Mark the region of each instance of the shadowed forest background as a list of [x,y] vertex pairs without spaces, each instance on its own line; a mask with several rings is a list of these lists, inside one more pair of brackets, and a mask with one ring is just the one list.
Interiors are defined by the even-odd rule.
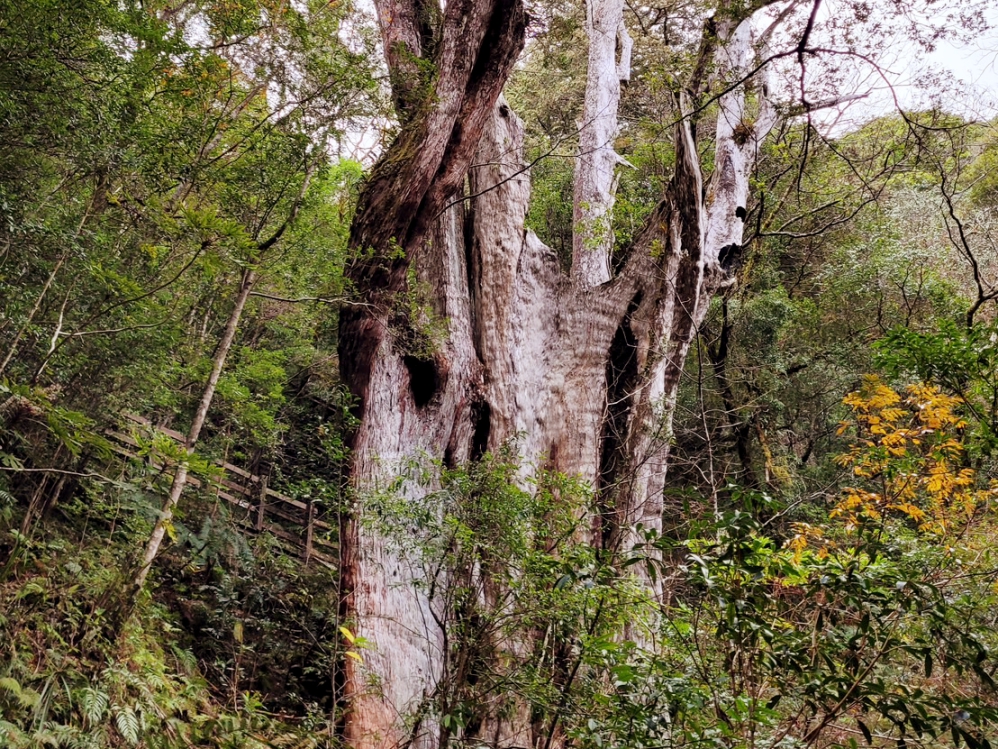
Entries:
[[[575,197],[589,52],[584,4],[544,0],[526,7],[524,52],[503,57],[510,71],[495,117],[523,124],[524,158],[513,177],[529,178],[528,235],[550,249],[543,259],[572,279],[591,244],[606,248],[606,287],[625,277],[637,254],[654,263],[671,251],[647,232],[685,174],[677,152],[713,174],[718,110],[737,87],[752,111],[726,136],[741,147],[765,114],[766,84],[779,91],[772,130],[760,135],[737,239],[713,260],[723,272],[691,330],[674,400],[648,406],[667,456],[659,526],[622,527],[613,493],[628,481],[622,434],[633,411],[614,410],[636,387],[640,289],[624,311],[607,353],[595,482],[581,478],[515,426],[502,438],[487,379],[475,384],[467,446],[378,463],[379,481],[359,481],[354,450],[374,408],[343,341],[372,319],[405,368],[405,404],[422,414],[444,398],[452,326],[412,246],[394,232],[377,245],[377,182],[412,154],[399,147],[438,100],[449,27],[428,9],[422,57],[387,53],[372,9],[316,0],[0,0],[0,747],[164,747],[518,746],[499,725],[518,724],[534,748],[990,747],[998,735],[998,524],[998,124],[993,111],[942,107],[945,83],[925,84],[925,103],[848,122],[838,108],[869,92],[854,86],[854,63],[887,78],[857,47],[887,45],[898,28],[914,49],[984,30],[976,4],[841,3],[836,15],[818,15],[819,3],[656,2],[623,10],[634,49],[611,150],[619,154],[608,212],[583,230]],[[388,644],[369,637],[350,597],[364,586],[340,556],[356,534],[377,540],[411,570],[444,644],[418,701],[393,717],[397,733],[357,736],[357,713],[392,690],[375,664]],[[755,44],[774,76],[705,74],[709,5],[718,25],[745,5],[787,25],[768,46]],[[459,209],[470,250],[478,162],[472,162],[424,224]],[[464,281],[473,300],[484,272],[470,259]],[[835,57],[853,32],[850,61]]]

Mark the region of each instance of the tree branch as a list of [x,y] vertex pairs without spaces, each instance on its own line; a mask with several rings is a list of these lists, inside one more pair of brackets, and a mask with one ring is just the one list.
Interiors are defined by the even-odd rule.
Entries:
[[249,295],[254,297],[258,297],[288,303],[318,303],[327,304],[339,307],[344,306],[370,307],[371,306],[362,302],[352,301],[344,297],[336,298],[312,297],[301,297],[289,298],[263,292],[251,291]]

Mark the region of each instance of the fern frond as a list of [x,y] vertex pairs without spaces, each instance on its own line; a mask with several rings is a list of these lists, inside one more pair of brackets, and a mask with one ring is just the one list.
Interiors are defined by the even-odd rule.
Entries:
[[92,687],[83,688],[79,693],[80,703],[80,711],[86,723],[91,726],[95,726],[101,722],[110,705],[110,697],[105,693]]
[[140,722],[135,712],[128,706],[117,708],[115,712],[115,726],[122,737],[129,744],[134,746],[138,744],[140,733]]

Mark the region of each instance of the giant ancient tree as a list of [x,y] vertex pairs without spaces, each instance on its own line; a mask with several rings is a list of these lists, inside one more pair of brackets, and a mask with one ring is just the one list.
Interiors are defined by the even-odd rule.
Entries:
[[[523,126],[500,94],[523,47],[528,18],[521,0],[376,0],[400,131],[365,184],[352,230],[353,261],[347,274],[364,302],[345,308],[340,321],[340,367],[355,400],[359,425],[352,441],[357,507],[342,536],[347,615],[372,646],[363,663],[347,662],[345,736],[354,747],[437,744],[431,720],[411,720],[440,677],[442,635],[434,621],[433,603],[417,583],[420,572],[364,520],[364,497],[409,458],[429,455],[449,465],[464,464],[513,440],[524,462],[579,476],[591,484],[600,502],[591,543],[627,547],[636,525],[660,527],[671,415],[684,359],[713,294],[731,283],[742,247],[750,177],[761,143],[779,119],[764,77],[772,30],[793,17],[800,28],[781,58],[805,55],[818,1],[718,0],[704,18],[691,75],[674,85],[674,172],[667,189],[623,257],[611,258],[610,211],[613,205],[617,109],[622,82],[629,79],[630,40],[624,25],[622,0],[588,1],[589,65],[575,182],[575,239],[570,273],[524,223],[531,189],[522,154]],[[528,746],[529,732],[514,726],[494,731],[489,741]],[[709,135],[711,170],[703,168],[696,132]],[[410,501],[419,502],[419,487],[402,489]]]

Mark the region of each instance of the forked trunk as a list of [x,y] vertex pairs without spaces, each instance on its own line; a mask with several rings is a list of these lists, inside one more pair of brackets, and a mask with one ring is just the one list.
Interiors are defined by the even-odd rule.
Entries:
[[[366,498],[392,484],[408,460],[434,458],[455,466],[512,442],[526,466],[538,464],[588,480],[603,507],[594,524],[594,543],[625,547],[634,542],[636,525],[659,529],[670,424],[682,365],[713,292],[732,281],[729,270],[740,247],[749,167],[768,126],[746,124],[744,88],[736,87],[721,99],[714,175],[705,191],[689,117],[675,125],[676,169],[670,185],[615,277],[610,277],[609,244],[577,241],[573,274],[564,274],[554,253],[523,226],[531,192],[522,157],[523,125],[499,95],[523,39],[523,10],[519,2],[448,2],[434,28],[422,2],[402,9],[396,0],[378,6],[403,129],[373,173],[361,200],[351,239],[359,259],[347,271],[368,304],[347,309],[341,319],[340,359],[343,376],[356,398],[360,425],[352,441],[357,504],[342,533],[347,623],[370,643],[362,662],[346,659],[344,737],[354,747],[436,746],[445,742],[432,708],[444,672],[447,618],[422,566],[365,520]],[[721,40],[714,71],[722,75],[743,73],[751,57],[751,27],[747,21],[712,30]],[[538,740],[523,715],[504,725],[487,719],[478,726],[480,740],[496,746],[535,746]],[[612,207],[612,179],[575,181],[597,186],[586,208],[604,212],[588,225],[598,230]],[[590,76],[612,75],[612,87],[621,85],[614,44],[604,39]],[[392,487],[405,501],[418,503],[426,487],[402,480]],[[402,73],[427,69],[436,68],[420,92]],[[595,136],[612,152],[616,102],[612,121]],[[604,28],[616,38],[620,4]],[[659,593],[649,580],[649,599]]]

